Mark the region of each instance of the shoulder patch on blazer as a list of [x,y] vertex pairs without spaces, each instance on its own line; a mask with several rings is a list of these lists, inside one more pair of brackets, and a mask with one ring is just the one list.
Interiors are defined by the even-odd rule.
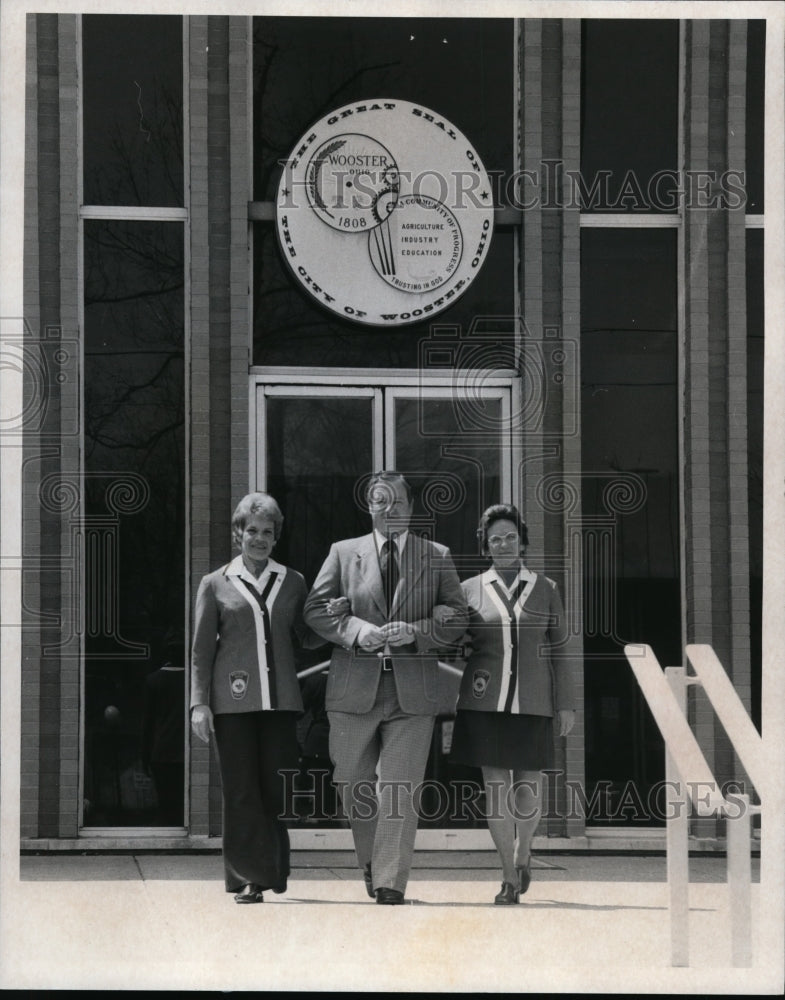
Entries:
[[483,697],[487,689],[490,678],[490,673],[482,669],[478,669],[474,671],[472,679],[472,692],[474,697],[479,699]]
[[236,700],[240,700],[245,697],[248,687],[248,680],[249,676],[246,671],[235,671],[230,673],[230,688],[232,697]]

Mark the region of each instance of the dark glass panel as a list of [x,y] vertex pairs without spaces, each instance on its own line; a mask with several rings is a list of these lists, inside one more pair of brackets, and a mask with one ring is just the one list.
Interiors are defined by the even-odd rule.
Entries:
[[765,20],[749,20],[747,24],[746,113],[746,169],[747,213],[758,214],[764,212],[764,108],[765,44],[766,24]]
[[[429,351],[427,345],[431,339],[430,323],[421,323],[399,328],[379,328],[341,321],[336,315],[321,307],[291,277],[281,257],[273,227],[258,223],[254,228],[254,365],[296,365],[381,368],[418,368],[427,355],[429,367],[453,368],[453,356]],[[487,331],[490,322],[500,331],[497,341],[511,353],[514,348],[514,330],[509,318],[514,312],[513,231],[501,230],[494,233],[485,263],[467,291],[450,307],[439,315],[434,322],[460,326],[465,333],[480,316]],[[492,317],[505,317],[501,322],[494,322]]]
[[761,721],[763,536],[763,429],[764,407],[764,277],[763,230],[746,230],[747,347],[748,495],[750,582],[752,716],[759,729]]
[[489,441],[487,427],[502,427],[501,403],[498,399],[482,400],[482,425],[478,427],[477,400],[427,398],[427,390],[421,390],[420,398],[395,398],[395,467],[407,476],[415,495],[415,510],[412,524],[413,530],[449,547],[461,577],[466,578],[487,568],[487,560],[477,556],[476,530],[483,509],[500,500],[501,478],[501,440]]
[[[357,485],[373,468],[373,398],[342,394],[313,396],[270,395],[265,399],[265,428],[267,455],[267,488],[280,504],[285,519],[282,535],[275,547],[275,559],[303,573],[308,584],[312,584],[333,541],[365,534],[370,530],[370,518],[357,497]],[[346,826],[332,782],[332,765],[329,755],[329,724],[325,707],[326,675],[319,671],[300,678],[305,713],[298,723],[298,739],[301,751],[300,771],[293,782],[297,793],[292,802],[292,816],[297,816],[297,825]],[[311,652],[301,651],[300,672],[329,659],[331,650],[327,645]]]
[[[589,796],[608,782],[608,796],[588,822],[655,823],[662,817],[651,814],[648,793],[663,774],[663,741],[623,654],[624,642],[648,643],[662,664],[681,663],[679,534],[678,377],[676,234],[670,230],[595,230],[582,232],[582,331],[581,335],[582,507],[584,522],[584,613],[585,617],[586,763]],[[619,810],[633,787],[645,808]]]
[[254,199],[274,201],[282,161],[309,125],[331,110],[352,101],[386,97],[408,100],[440,112],[463,132],[476,148],[487,170],[509,172],[513,165],[514,86],[512,21],[508,19],[454,18],[258,17],[254,19]]
[[167,660],[184,667],[185,551],[185,456],[184,421],[183,230],[179,223],[86,221],[85,230],[84,418],[86,627],[85,648],[85,826],[183,825],[184,675],[148,678]]
[[677,211],[678,203],[675,197],[676,179],[662,172],[677,170],[678,103],[678,21],[665,19],[651,20],[613,20],[585,19],[583,23],[582,75],[581,172],[585,189],[590,192],[595,181],[600,181],[599,193],[584,210],[603,212]]
[[366,533],[370,528],[369,515],[358,503],[355,490],[358,482],[373,469],[373,399],[343,395],[331,397],[268,396],[266,407],[267,488],[281,506],[285,519],[283,534],[276,547],[275,558],[298,570],[312,583],[333,541]]
[[83,60],[83,101],[84,200],[86,204],[142,206],[183,206],[183,21],[178,15],[82,15]]

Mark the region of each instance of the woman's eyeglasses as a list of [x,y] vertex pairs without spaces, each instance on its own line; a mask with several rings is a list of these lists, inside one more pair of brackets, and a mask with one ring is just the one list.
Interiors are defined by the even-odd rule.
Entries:
[[490,535],[487,540],[490,547],[498,547],[503,544],[512,545],[518,540],[519,536],[517,532],[511,532],[504,535]]

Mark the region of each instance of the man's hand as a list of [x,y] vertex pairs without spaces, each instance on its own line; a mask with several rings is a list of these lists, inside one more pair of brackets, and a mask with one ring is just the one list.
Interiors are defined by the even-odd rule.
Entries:
[[439,626],[446,626],[451,624],[458,619],[466,619],[459,610],[448,605],[437,605],[433,608],[432,615],[433,621]]
[[400,646],[407,645],[415,641],[415,630],[413,625],[409,623],[401,621],[394,621],[384,625],[381,629],[384,640],[391,646]]
[[350,612],[351,608],[348,598],[342,596],[340,597],[331,598],[327,601],[326,608],[327,614],[333,617],[340,617]]
[[383,646],[385,642],[385,637],[383,633],[383,629],[373,625],[370,625],[362,629],[358,638],[357,643],[361,648],[369,650],[374,650]]
[[210,739],[210,734],[214,732],[214,727],[213,714],[209,706],[204,704],[193,706],[191,713],[191,724],[194,734],[205,743],[209,743]]

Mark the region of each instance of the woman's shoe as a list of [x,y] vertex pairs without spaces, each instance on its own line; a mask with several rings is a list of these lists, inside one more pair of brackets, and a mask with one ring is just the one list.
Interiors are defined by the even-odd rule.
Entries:
[[531,858],[529,858],[525,865],[516,869],[518,876],[520,893],[525,894],[530,886],[531,880],[531,869],[530,871]]
[[501,891],[494,897],[494,905],[513,905],[519,903],[519,892],[511,882],[504,881],[501,887]]
[[235,895],[235,902],[244,904],[263,903],[263,892],[258,884],[250,883],[242,887]]

